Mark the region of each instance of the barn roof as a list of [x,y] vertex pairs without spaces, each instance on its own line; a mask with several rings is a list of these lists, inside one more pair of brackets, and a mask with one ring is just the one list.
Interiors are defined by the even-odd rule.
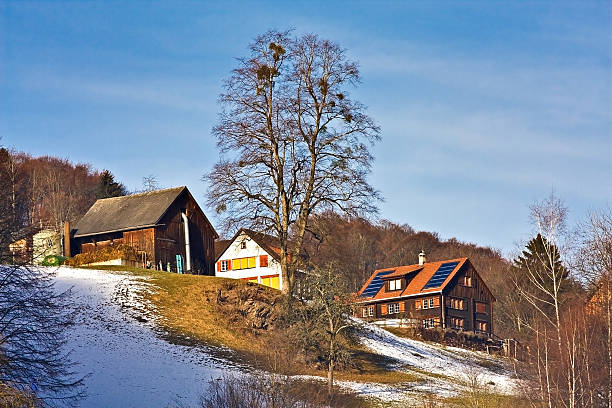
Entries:
[[150,227],[157,225],[167,210],[183,191],[188,189],[184,186],[143,193],[97,200],[77,224],[74,237],[80,237]]
[[[362,302],[368,302],[372,301],[421,295],[425,295],[429,293],[438,293],[444,290],[462,268],[470,263],[467,257],[433,262],[427,262],[422,265],[417,264],[411,265],[380,269],[375,271],[361,288],[357,294]],[[406,277],[408,284],[398,291],[388,291],[384,282],[391,279],[403,278]]]

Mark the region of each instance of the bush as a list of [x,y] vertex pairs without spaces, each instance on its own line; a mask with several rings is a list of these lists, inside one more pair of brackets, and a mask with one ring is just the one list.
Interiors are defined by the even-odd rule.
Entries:
[[211,380],[199,406],[203,408],[318,408],[354,407],[358,408],[364,406],[364,401],[351,393],[336,392],[332,397],[328,396],[325,384],[321,382],[313,382],[295,379],[288,376],[270,375],[260,374],[256,376],[226,377],[216,380]]
[[67,258],[62,256],[52,255],[46,255],[42,262],[43,267],[44,266],[58,266],[63,264]]

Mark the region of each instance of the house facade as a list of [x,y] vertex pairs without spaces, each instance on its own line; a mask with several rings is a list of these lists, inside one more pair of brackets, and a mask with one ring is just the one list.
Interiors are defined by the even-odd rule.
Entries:
[[128,245],[138,252],[140,265],[169,271],[214,275],[214,241],[219,236],[187,188],[184,186],[173,188],[125,196],[97,200],[71,232],[71,255],[96,251],[105,247],[122,244]]
[[419,264],[380,269],[374,272],[357,294],[356,316],[370,320],[401,319],[411,324],[429,328],[437,327],[475,332],[492,336],[493,309],[494,297],[468,258],[460,258],[434,262],[426,262],[425,256],[422,252]]
[[220,277],[245,280],[278,289],[282,289],[283,285],[280,261],[280,247],[277,239],[269,235],[247,229],[240,229],[232,239],[220,242],[217,251],[217,256],[215,268],[215,276]]
[[9,244],[9,249],[12,256],[12,261],[17,264],[24,263],[36,265],[41,265],[46,256],[51,255],[62,255],[62,238],[61,234],[51,228],[29,227],[17,233],[18,238]]

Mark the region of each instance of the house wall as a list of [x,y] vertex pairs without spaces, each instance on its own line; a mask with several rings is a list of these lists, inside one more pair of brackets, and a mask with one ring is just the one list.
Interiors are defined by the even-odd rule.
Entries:
[[[445,296],[445,307],[447,327],[450,327],[450,318],[455,317],[464,319],[464,330],[474,331],[478,331],[477,322],[486,322],[486,328],[485,332],[489,334],[493,332],[492,322],[493,304],[494,301],[492,296],[483,284],[482,280],[470,264],[469,268],[463,269],[455,276],[444,292]],[[464,310],[457,310],[450,307],[451,302],[453,298],[458,299],[463,299],[465,303]],[[485,304],[486,313],[478,313],[476,309],[476,302],[480,302]],[[472,278],[472,286],[470,287],[463,285],[462,281],[465,276]]]
[[40,265],[46,256],[51,255],[62,255],[61,234],[60,234],[53,230],[43,230],[33,235],[33,263],[39,265]]
[[[269,254],[245,233],[242,233],[234,240],[217,261],[215,276],[236,279],[243,279],[273,287],[278,286],[277,289],[282,289],[282,277],[280,264]],[[251,268],[235,270],[233,268],[228,271],[221,271],[220,264],[223,261],[231,261],[235,259],[249,258],[250,257],[255,257],[255,265]],[[268,266],[261,266],[261,255],[267,256]],[[242,250],[241,245],[244,241],[247,247]],[[278,285],[275,284],[277,279]]]

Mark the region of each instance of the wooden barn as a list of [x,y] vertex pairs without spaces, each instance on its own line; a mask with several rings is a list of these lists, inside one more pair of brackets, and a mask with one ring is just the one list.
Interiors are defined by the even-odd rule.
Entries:
[[90,252],[112,245],[126,244],[138,251],[141,263],[145,266],[176,272],[184,272],[198,274],[214,275],[214,241],[218,236],[214,228],[186,187],[173,188],[119,197],[97,200],[71,232],[71,255]]
[[427,328],[437,327],[477,332],[491,336],[493,332],[492,322],[494,297],[467,257],[434,262],[426,262],[425,253],[420,253],[418,264],[381,269],[374,272],[357,294],[358,298],[357,317],[374,320],[400,319],[405,322]]

